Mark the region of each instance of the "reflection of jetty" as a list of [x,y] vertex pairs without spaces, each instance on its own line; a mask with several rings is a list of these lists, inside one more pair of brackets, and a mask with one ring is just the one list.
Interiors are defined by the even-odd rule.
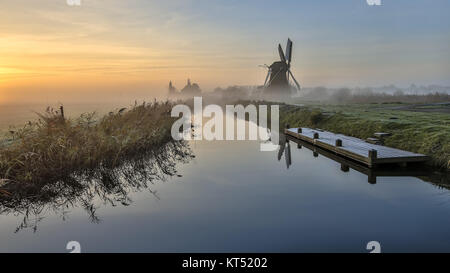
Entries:
[[423,162],[429,160],[428,156],[374,144],[368,143],[360,139],[343,135],[320,130],[315,130],[307,128],[291,128],[284,130],[286,134],[295,138],[299,139],[336,154],[364,164],[371,168],[378,164],[397,163],[405,165],[409,162]]
[[[399,168],[396,166],[386,166],[378,168],[370,168],[355,161],[351,159],[344,157],[338,155],[330,150],[324,149],[311,143],[289,135],[286,135],[286,142],[292,141],[297,143],[297,148],[301,148],[304,147],[311,150],[313,153],[314,157],[318,157],[319,154],[337,162],[341,164],[340,170],[344,172],[349,172],[350,168],[367,175],[369,184],[370,183],[375,185],[377,177],[381,177],[406,176],[412,176],[416,177],[429,176],[430,172],[427,168]],[[290,144],[288,147],[288,143],[285,143],[285,149],[290,149]],[[293,164],[290,161],[289,164]],[[285,159],[288,161],[288,158]]]

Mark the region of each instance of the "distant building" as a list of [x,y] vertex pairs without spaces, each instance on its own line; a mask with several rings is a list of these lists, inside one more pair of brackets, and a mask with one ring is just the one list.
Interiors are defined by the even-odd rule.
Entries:
[[196,83],[191,83],[190,79],[187,79],[187,83],[185,87],[182,90],[181,88],[181,92],[180,92],[182,96],[190,97],[197,96],[201,95],[201,91],[202,92],[198,84]]
[[177,89],[172,85],[172,81],[169,82],[168,93],[169,97],[173,97],[177,95],[178,93]]

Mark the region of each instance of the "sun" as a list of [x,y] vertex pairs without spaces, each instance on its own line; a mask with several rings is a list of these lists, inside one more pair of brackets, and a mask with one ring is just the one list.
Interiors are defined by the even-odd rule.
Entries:
[[0,65],[0,82],[3,82],[14,77],[24,73],[24,71],[20,69],[8,67],[1,67]]
[[20,73],[22,72],[22,70],[14,68],[8,67],[0,67],[0,75],[4,75]]

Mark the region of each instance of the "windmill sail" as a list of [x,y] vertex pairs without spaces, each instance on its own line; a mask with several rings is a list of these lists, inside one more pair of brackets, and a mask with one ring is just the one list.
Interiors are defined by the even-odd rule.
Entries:
[[264,85],[265,87],[267,83],[270,75],[271,74],[271,70],[270,69],[268,70],[265,80]]
[[299,84],[295,78],[289,68],[288,72],[291,76],[295,83],[297,87],[297,88],[299,92],[301,88]]
[[288,65],[290,64],[292,57],[292,41],[288,38],[287,44],[286,47],[286,59],[288,63]]
[[278,46],[278,50],[280,57],[281,61],[286,62],[286,58],[282,48],[280,44]]

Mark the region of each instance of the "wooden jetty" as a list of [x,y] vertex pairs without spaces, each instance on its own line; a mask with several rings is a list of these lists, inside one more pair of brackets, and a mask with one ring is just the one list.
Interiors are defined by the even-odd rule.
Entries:
[[316,129],[304,128],[285,128],[285,134],[312,144],[319,147],[335,153],[336,154],[356,161],[364,164],[372,168],[373,167],[379,164],[396,163],[405,165],[409,162],[424,162],[430,159],[428,156],[379,145],[368,143],[360,139]]
[[304,147],[312,151],[316,158],[319,154],[323,156],[341,164],[340,168],[342,172],[348,172],[350,168],[363,174],[366,175],[370,184],[376,184],[377,180],[377,177],[390,177],[405,176],[424,177],[430,175],[430,169],[426,167],[418,168],[416,166],[412,166],[405,168],[401,167],[399,168],[391,165],[387,165],[379,166],[379,168],[371,168],[367,166],[346,157],[340,156],[333,152],[297,138],[287,135],[285,140],[291,141],[297,144],[297,148],[300,148]]

